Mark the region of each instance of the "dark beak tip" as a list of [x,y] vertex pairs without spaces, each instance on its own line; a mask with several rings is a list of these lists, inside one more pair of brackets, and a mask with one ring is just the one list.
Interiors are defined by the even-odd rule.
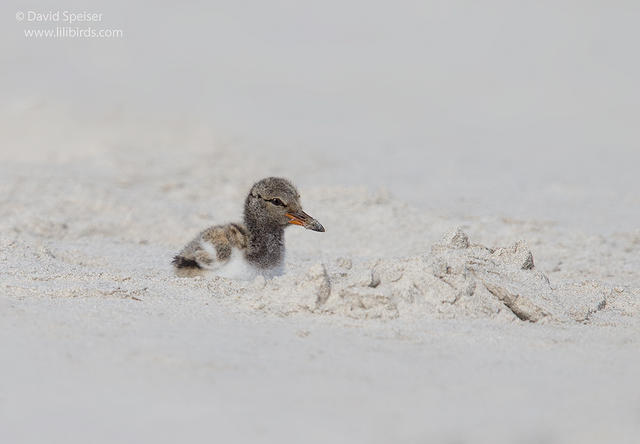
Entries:
[[319,232],[325,232],[325,228],[319,223],[316,221],[313,222],[308,228],[314,231]]

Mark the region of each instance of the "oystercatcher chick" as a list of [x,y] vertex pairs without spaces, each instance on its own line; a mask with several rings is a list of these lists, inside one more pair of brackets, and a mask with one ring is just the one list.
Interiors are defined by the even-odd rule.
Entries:
[[261,180],[253,185],[245,201],[244,208],[244,224],[234,223],[213,226],[203,231],[175,256],[172,263],[178,276],[189,277],[209,273],[233,279],[251,279],[258,275],[272,277],[283,273],[285,252],[284,229],[290,225],[298,225],[314,231],[325,232],[324,227],[316,220],[302,210],[299,193],[291,182],[282,178],[270,177]]

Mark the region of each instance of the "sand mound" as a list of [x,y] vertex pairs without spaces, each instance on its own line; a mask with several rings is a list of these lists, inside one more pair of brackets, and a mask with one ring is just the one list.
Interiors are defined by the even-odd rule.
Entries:
[[342,257],[328,264],[318,263],[308,268],[269,280],[260,277],[247,285],[215,277],[206,285],[214,295],[235,295],[235,301],[247,304],[253,308],[282,315],[306,312],[322,315],[340,315],[358,319],[385,319],[425,317],[452,318],[460,317],[479,318],[491,318],[508,321],[551,322],[586,322],[595,313],[604,308],[613,291],[602,286],[585,287],[578,285],[554,288],[545,274],[535,268],[533,256],[525,242],[520,241],[506,248],[492,248],[470,243],[468,236],[459,229],[443,237],[442,241],[433,246],[430,253],[411,257],[358,262]]
[[175,278],[163,257],[169,255],[160,246],[105,242],[100,254],[88,255],[89,248],[83,240],[50,240],[45,243],[22,243],[5,239],[4,244],[19,255],[10,255],[6,249],[1,259],[11,271],[4,283],[5,290],[15,295],[45,295],[51,297],[107,297],[128,298],[142,301],[149,297],[173,297],[178,294],[193,297],[213,298],[237,311],[257,311],[283,316],[305,313],[320,316],[334,315],[359,320],[379,319],[464,318],[481,318],[512,322],[617,322],[619,315],[637,312],[638,307],[628,305],[638,299],[627,290],[594,281],[562,281],[555,286],[546,274],[536,268],[533,254],[525,242],[519,241],[506,248],[491,248],[470,242],[467,233],[458,228],[433,245],[428,253],[404,257],[360,258],[333,256],[323,262],[293,265],[285,275],[269,280],[259,277],[250,282],[235,281],[215,276],[200,278]]

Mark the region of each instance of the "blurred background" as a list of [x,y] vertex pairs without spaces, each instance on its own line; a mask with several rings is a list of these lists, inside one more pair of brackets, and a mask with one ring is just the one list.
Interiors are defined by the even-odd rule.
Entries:
[[[633,1],[550,1],[530,2],[488,1],[320,1],[188,1],[184,2],[74,1],[8,1],[1,3],[0,89],[4,138],[2,149],[16,159],[30,154],[61,162],[65,145],[83,144],[90,162],[91,147],[104,135],[113,142],[126,127],[131,151],[145,142],[160,151],[180,152],[186,145],[229,146],[249,157],[258,153],[302,185],[358,185],[389,190],[395,198],[425,208],[462,215],[491,215],[553,221],[588,232],[604,234],[637,228],[640,217],[640,180],[637,171],[640,159],[640,62],[638,58],[640,3]],[[26,38],[24,29],[46,29],[65,24],[16,20],[16,11],[71,11],[101,12],[102,21],[74,26],[123,30],[121,38]]]

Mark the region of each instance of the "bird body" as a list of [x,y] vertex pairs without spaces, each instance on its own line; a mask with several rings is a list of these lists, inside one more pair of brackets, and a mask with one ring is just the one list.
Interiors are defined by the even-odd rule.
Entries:
[[213,226],[204,230],[183,248],[174,258],[173,263],[177,275],[185,277],[201,275],[211,272],[216,275],[234,279],[251,279],[258,275],[272,277],[283,273],[285,252],[284,229],[290,225],[299,225],[314,231],[324,231],[322,225],[302,210],[299,200],[299,194],[293,185],[286,179],[270,177],[260,181],[253,185],[245,201],[244,224],[234,223]]

